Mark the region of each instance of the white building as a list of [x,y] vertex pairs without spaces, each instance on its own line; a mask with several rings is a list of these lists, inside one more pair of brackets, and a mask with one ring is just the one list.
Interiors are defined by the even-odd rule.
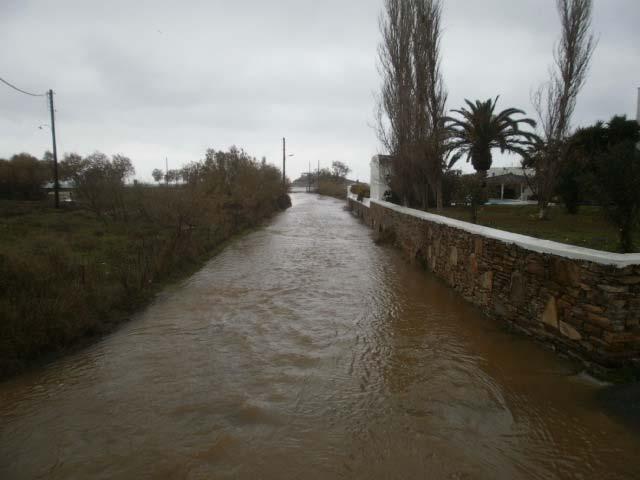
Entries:
[[487,183],[490,187],[489,195],[491,199],[527,201],[533,193],[529,185],[529,180],[536,174],[531,168],[526,170],[521,167],[498,167],[488,170],[487,175]]
[[385,192],[391,189],[390,188],[387,183],[390,172],[391,161],[391,157],[387,155],[376,155],[372,157],[370,164],[370,198],[376,200],[382,200]]

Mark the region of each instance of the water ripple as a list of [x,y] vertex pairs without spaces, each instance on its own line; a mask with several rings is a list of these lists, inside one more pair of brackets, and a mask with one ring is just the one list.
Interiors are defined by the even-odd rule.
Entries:
[[438,281],[408,263],[395,250],[373,244],[370,231],[342,208],[341,201],[294,193],[294,207],[266,227],[234,242],[190,279],[160,294],[154,303],[116,333],[85,350],[46,367],[0,385],[0,478],[426,478],[462,479],[467,478],[633,478],[640,469],[640,439],[599,409],[595,397],[601,384],[576,380],[573,367],[535,344],[507,334]]

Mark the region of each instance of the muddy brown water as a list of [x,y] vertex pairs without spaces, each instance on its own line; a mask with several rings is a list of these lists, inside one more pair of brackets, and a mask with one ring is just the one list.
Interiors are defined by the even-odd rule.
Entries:
[[293,195],[294,206],[264,228],[236,241],[194,276],[162,293],[152,304],[121,329],[91,347],[43,368],[0,384],[0,479],[172,478],[313,479],[352,478],[408,478],[463,479],[638,478],[640,474],[640,437],[601,408],[595,398],[602,386],[575,370],[575,366],[527,339],[507,333],[435,279],[404,260],[397,251],[373,244],[370,231],[343,209],[343,202],[302,193]]

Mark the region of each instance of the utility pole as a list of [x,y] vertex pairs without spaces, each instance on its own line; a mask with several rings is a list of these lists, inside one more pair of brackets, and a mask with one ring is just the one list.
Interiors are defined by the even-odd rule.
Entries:
[[165,185],[169,186],[168,185],[168,179],[169,181],[168,172],[169,172],[168,167],[168,157],[165,157]]
[[[637,101],[637,107],[636,120],[639,125],[640,125],[640,87],[638,88]],[[636,145],[637,149],[640,150],[640,140]]]
[[283,189],[286,188],[286,140],[284,136],[283,139],[283,166],[282,179]]
[[51,121],[51,125],[53,148],[54,174],[54,189],[55,207],[56,209],[60,208],[59,197],[59,179],[58,170],[57,147],[56,143],[55,122],[54,106],[53,97],[53,91],[51,88],[48,93],[49,97],[49,101]]

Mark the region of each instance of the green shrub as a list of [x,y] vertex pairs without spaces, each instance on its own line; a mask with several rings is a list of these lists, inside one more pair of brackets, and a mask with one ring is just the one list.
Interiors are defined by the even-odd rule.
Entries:
[[606,152],[597,156],[594,163],[596,189],[607,217],[612,224],[616,226],[619,232],[620,250],[624,253],[634,252],[634,233],[640,221],[640,153],[633,141],[626,141],[616,145]]

